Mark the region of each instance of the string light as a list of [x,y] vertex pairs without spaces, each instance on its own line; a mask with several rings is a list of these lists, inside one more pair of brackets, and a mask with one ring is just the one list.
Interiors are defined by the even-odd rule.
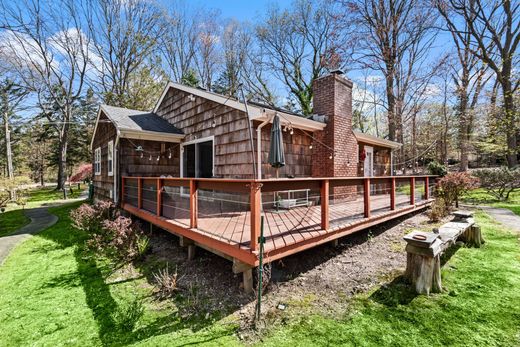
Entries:
[[290,135],[293,135],[294,133],[292,126],[290,129]]
[[140,157],[141,158],[143,158],[144,155],[143,152],[141,152]]
[[172,156],[171,149],[167,150],[169,151],[168,158],[169,159],[171,159]]
[[313,145],[311,145],[313,144],[309,145],[309,149],[313,149]]
[[159,161],[160,159],[160,155],[158,155],[156,161]]
[[333,155],[331,154],[329,157],[329,159],[333,159]]
[[152,155],[150,153],[149,160],[150,162],[152,159]]

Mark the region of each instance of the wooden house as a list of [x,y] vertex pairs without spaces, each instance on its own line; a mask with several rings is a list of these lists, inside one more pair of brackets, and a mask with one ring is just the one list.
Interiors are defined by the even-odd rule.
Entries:
[[[245,287],[250,288],[250,269],[258,264],[258,236],[260,232],[260,216],[266,217],[268,262],[398,216],[427,205],[432,182],[426,177],[392,177],[392,151],[401,144],[354,131],[352,127],[352,83],[337,71],[316,80],[313,86],[315,115],[307,118],[291,112],[233,98],[175,83],[169,83],[152,111],[146,112],[101,105],[91,145],[94,170],[94,198],[111,199],[128,212],[180,236],[192,247],[196,245],[233,260],[236,272],[244,272]],[[275,115],[279,115],[282,126],[286,165],[277,171],[268,164],[271,124]]]

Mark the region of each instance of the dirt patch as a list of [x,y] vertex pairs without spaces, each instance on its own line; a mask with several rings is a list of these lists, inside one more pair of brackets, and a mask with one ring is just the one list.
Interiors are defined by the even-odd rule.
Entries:
[[[388,282],[403,271],[406,263],[405,244],[402,237],[413,229],[431,230],[435,225],[429,223],[425,213],[419,213],[406,218],[400,218],[373,228],[340,239],[338,245],[326,244],[283,259],[272,264],[270,285],[263,299],[262,313],[268,319],[283,311],[276,307],[283,303],[289,311],[290,307],[328,314],[343,312],[350,296],[366,291],[376,285]],[[224,317],[234,313],[244,330],[251,326],[255,303],[254,296],[245,295],[241,289],[241,275],[232,275],[232,262],[198,248],[194,261],[187,261],[187,250],[179,246],[178,238],[164,231],[158,230],[153,232],[151,240],[152,252],[141,265],[141,270],[153,284],[153,272],[168,265],[170,269],[178,272],[181,295],[196,303],[191,311],[199,314]]]

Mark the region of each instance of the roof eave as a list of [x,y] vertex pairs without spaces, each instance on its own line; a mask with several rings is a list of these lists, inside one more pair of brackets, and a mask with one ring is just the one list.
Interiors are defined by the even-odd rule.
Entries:
[[185,134],[177,134],[160,132],[140,130],[128,129],[119,129],[121,138],[125,138],[141,140],[145,140],[166,142],[170,142],[179,143],[185,138]]

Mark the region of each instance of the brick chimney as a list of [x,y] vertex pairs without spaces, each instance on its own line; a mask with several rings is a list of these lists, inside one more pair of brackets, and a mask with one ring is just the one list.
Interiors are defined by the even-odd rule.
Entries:
[[[344,76],[342,70],[336,70],[315,80],[313,84],[313,112],[318,115],[322,116],[326,116],[326,126],[324,131],[314,133],[315,138],[327,146],[326,147],[316,142],[313,150],[312,163],[312,177],[328,177],[357,176],[358,145],[352,129],[352,91],[353,83]],[[329,158],[333,155],[332,159]]]

